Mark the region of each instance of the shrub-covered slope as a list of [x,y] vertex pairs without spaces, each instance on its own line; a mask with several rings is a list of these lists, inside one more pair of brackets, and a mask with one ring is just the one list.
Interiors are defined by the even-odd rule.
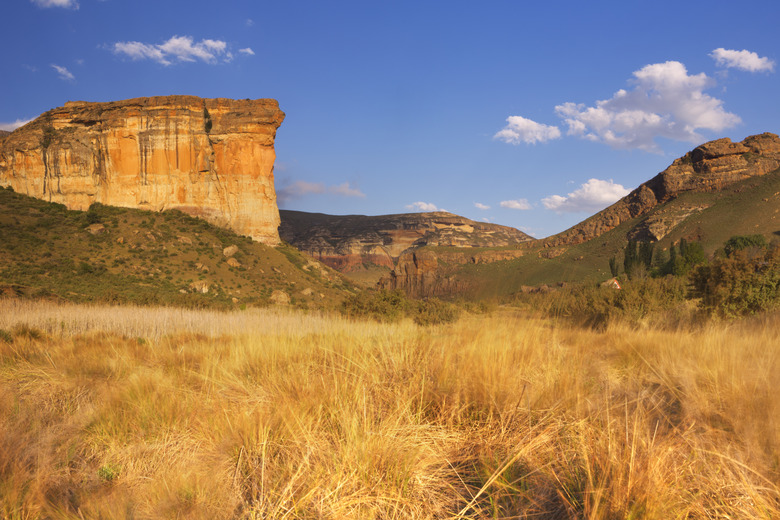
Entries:
[[0,286],[6,295],[46,296],[75,301],[94,301],[228,307],[290,301],[293,305],[316,308],[332,306],[342,300],[349,285],[338,273],[307,257],[289,245],[270,247],[177,211],[156,212],[96,205],[86,212],[68,210],[62,205],[43,201],[15,193],[9,189],[0,189]]
[[[610,277],[609,258],[621,256],[628,239],[647,240],[646,230],[650,226],[667,225],[662,238],[654,243],[656,262],[668,256],[669,246],[683,238],[701,243],[706,253],[711,254],[732,236],[761,234],[770,242],[780,237],[780,168],[766,175],[747,178],[714,191],[682,193],[641,216],[630,219],[597,237],[576,245],[547,248],[531,247],[459,250],[455,248],[433,247],[422,248],[401,257],[394,273],[398,283],[393,285],[393,279],[384,279],[386,288],[413,288],[412,295],[417,296],[495,298],[518,292],[523,286],[552,285],[569,282],[605,280]],[[481,261],[491,255],[497,258],[510,253],[518,258],[495,261]]]

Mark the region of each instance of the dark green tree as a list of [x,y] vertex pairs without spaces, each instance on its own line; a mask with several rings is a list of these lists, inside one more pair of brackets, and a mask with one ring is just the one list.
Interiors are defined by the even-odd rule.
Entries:
[[638,258],[637,243],[635,240],[629,240],[625,248],[624,253],[624,261],[623,263],[624,271],[630,278],[632,272],[634,268],[638,262]]
[[618,263],[617,258],[618,257],[614,256],[609,259],[609,264],[611,275],[616,278],[619,274],[619,267]]
[[654,247],[654,243],[646,242],[639,243],[638,257],[638,261],[644,264],[647,269],[651,269]]

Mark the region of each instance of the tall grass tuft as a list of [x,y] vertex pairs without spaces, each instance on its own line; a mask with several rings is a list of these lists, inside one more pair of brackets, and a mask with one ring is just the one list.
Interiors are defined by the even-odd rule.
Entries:
[[18,334],[0,348],[0,518],[302,518],[409,519],[502,518],[775,518],[780,516],[780,405],[775,397],[780,383],[780,316],[765,316],[749,322],[707,325],[694,330],[640,330],[613,321],[602,330],[563,325],[513,312],[464,317],[454,324],[422,327],[407,319],[392,323],[352,321],[336,316],[271,312],[223,313],[107,307],[59,307],[5,302],[0,325],[4,331],[22,325],[41,331],[38,336]]

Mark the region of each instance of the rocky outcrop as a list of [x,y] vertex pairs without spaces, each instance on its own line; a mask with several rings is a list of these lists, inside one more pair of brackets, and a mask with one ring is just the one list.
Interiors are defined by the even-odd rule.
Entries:
[[488,250],[471,253],[467,250],[456,250],[435,252],[429,249],[411,249],[403,253],[398,259],[394,268],[385,276],[378,281],[378,288],[392,290],[400,289],[412,297],[419,298],[446,296],[463,292],[474,288],[470,283],[453,275],[448,274],[448,270],[459,265],[489,263],[514,259],[524,256],[525,252],[521,249],[510,249]]
[[[567,230],[538,242],[545,247],[554,248],[578,244],[599,236],[629,220],[644,215],[657,206],[674,198],[683,192],[694,191],[704,192],[720,190],[726,186],[753,176],[762,176],[780,167],[780,138],[771,132],[745,138],[741,143],[733,143],[728,137],[703,144],[675,161],[665,170],[633,191],[615,204]],[[663,236],[662,231],[670,226],[661,222],[655,225],[651,239],[659,239]]]
[[[414,297],[449,296],[479,291],[489,279],[464,274],[463,265],[470,263],[485,263],[509,260],[526,255],[538,256],[552,262],[576,261],[583,258],[556,259],[569,251],[572,246],[594,239],[628,221],[635,219],[627,238],[645,241],[658,241],[693,216],[706,210],[718,197],[692,202],[678,197],[685,192],[715,192],[750,177],[763,176],[780,168],[780,139],[777,135],[767,133],[750,137],[738,144],[726,138],[703,144],[676,161],[665,170],[613,205],[564,232],[546,239],[522,242],[511,248],[473,252],[465,249],[444,251],[425,249],[413,249],[402,254],[393,270],[379,281],[380,288],[399,289]],[[472,275],[477,271],[471,268]]]
[[163,96],[104,103],[71,102],[45,113],[34,121],[0,138],[0,186],[11,186],[15,191],[84,211],[93,203],[154,210],[179,209],[262,242],[273,244],[279,243],[278,229],[279,221],[273,175],[275,133],[285,116],[274,99],[251,100],[203,99],[192,96]]
[[464,248],[485,247],[506,247],[533,240],[530,236],[514,228],[475,221],[446,212],[417,213],[375,216],[352,215],[340,216],[281,210],[280,236],[286,241],[329,266],[344,272],[349,272],[367,265],[373,265],[393,269],[404,253],[422,246],[448,246]]

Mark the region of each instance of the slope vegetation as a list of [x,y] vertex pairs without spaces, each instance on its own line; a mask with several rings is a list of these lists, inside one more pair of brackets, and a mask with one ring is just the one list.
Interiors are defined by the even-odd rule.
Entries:
[[404,253],[389,276],[380,281],[380,287],[401,289],[414,296],[444,296],[497,297],[522,290],[523,286],[530,286],[588,280],[597,281],[609,278],[608,258],[621,255],[628,239],[655,243],[655,252],[660,255],[681,238],[700,242],[707,253],[712,253],[733,235],[762,234],[770,241],[780,233],[780,141],[775,134],[762,134],[738,143],[723,139],[702,145],[675,162],[666,170],[613,205],[558,235],[512,247],[487,250],[425,247]]
[[46,202],[16,193],[9,189],[0,189],[0,286],[5,295],[48,297],[82,302],[95,301],[221,307],[283,303],[315,308],[331,306],[342,299],[350,285],[339,274],[287,245],[271,247],[177,211],[158,212],[94,205],[86,212],[68,210],[60,204]]

